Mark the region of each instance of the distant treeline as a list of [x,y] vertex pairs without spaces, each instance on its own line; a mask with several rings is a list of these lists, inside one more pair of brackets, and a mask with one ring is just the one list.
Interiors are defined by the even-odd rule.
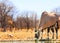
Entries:
[[[37,14],[36,13],[30,13],[30,15],[29,15],[29,12],[23,13],[18,15],[17,18],[14,18],[15,15],[16,13],[16,10],[15,7],[13,5],[9,5],[8,3],[5,3],[5,1],[2,2],[0,2],[0,28],[2,28],[2,31],[6,31],[7,28],[10,28],[10,31],[12,31],[13,30],[13,28],[15,28],[19,30],[19,29],[27,29],[27,30],[32,28],[34,29],[34,28],[37,28],[38,22],[40,21],[37,19]],[[14,19],[13,18],[14,18]]]

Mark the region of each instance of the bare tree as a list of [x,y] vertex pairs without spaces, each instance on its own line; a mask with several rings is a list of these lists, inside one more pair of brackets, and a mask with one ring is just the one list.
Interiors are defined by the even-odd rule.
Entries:
[[11,15],[14,13],[12,12],[14,8],[14,7],[9,5],[3,1],[1,2],[0,3],[0,27],[3,28],[3,31],[6,31],[6,27],[9,19],[8,20],[8,16],[12,21],[13,17]]
[[[26,13],[22,13],[24,14],[20,16],[17,16],[17,18],[15,22],[15,27],[19,29],[17,30],[21,29],[25,29],[29,30],[29,29],[33,28],[33,29],[37,27],[38,20],[37,19],[37,15],[35,15],[36,14],[32,13],[29,15],[29,12],[24,12]],[[34,15],[36,16],[34,16],[32,15],[35,14]]]

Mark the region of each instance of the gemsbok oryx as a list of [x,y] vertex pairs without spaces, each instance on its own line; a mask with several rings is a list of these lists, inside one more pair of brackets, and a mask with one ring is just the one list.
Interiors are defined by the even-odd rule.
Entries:
[[59,20],[59,15],[54,12],[48,12],[44,11],[41,16],[40,23],[38,29],[39,27],[39,31],[43,33],[43,30],[46,29],[47,29],[47,35],[49,40],[49,34],[50,30],[51,30],[53,34],[52,38],[54,38],[54,28],[56,32],[56,38],[58,38],[58,32],[59,26],[59,22],[60,18]]

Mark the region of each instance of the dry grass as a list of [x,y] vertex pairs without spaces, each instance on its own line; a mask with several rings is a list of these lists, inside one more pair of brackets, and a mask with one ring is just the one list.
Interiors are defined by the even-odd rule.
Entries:
[[[13,30],[12,32],[8,31],[4,32],[0,32],[0,40],[11,40],[9,39],[14,40],[34,40],[35,33],[34,30],[29,29],[28,31],[25,29],[21,29],[23,30]],[[45,31],[47,31],[46,29],[43,33],[43,36],[42,34],[40,35],[44,38],[47,38],[47,32]],[[51,31],[49,34],[50,39],[51,39],[53,34],[52,33]],[[58,33],[58,37],[60,40],[60,32],[59,34],[60,30],[59,28]],[[54,33],[54,39],[56,39],[56,33]]]
[[22,40],[28,40],[26,39],[30,40],[28,39],[34,39],[34,31],[30,29],[28,31],[24,29],[21,31],[22,30],[11,31],[13,32],[8,31],[4,32],[0,32],[0,40],[8,40],[6,39],[10,40],[8,39],[19,40],[17,39]]

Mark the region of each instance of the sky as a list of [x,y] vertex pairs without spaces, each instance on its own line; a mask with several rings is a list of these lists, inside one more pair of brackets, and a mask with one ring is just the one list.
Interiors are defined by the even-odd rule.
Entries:
[[14,6],[15,4],[16,8],[17,8],[21,11],[19,12],[25,11],[29,11],[36,12],[38,16],[39,19],[41,17],[41,13],[44,11],[50,12],[51,11],[55,8],[60,7],[60,0],[10,0],[13,4]]

